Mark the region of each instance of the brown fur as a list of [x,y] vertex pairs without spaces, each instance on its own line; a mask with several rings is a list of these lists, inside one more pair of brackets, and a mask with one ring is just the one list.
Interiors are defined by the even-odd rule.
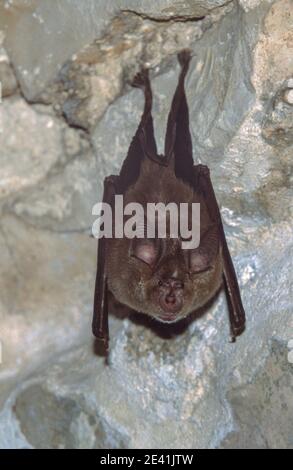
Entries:
[[[138,311],[158,318],[163,312],[158,302],[158,279],[171,277],[176,271],[176,277],[184,283],[182,307],[175,317],[177,321],[202,306],[215,295],[222,282],[222,263],[221,252],[217,253],[210,270],[195,274],[189,273],[186,261],[186,250],[182,250],[179,240],[168,238],[164,240],[165,248],[165,255],[155,270],[140,260],[130,256],[131,240],[125,238],[121,239],[107,239],[107,268],[108,285],[110,290],[118,301]],[[201,233],[204,233],[211,222],[204,201],[189,185],[176,178],[173,168],[157,165],[157,171],[154,171],[154,163],[146,160],[143,164],[143,168],[135,185],[129,188],[124,198],[124,203],[138,202],[146,208],[146,204],[150,202],[176,203],[185,202],[199,202],[201,215]]]

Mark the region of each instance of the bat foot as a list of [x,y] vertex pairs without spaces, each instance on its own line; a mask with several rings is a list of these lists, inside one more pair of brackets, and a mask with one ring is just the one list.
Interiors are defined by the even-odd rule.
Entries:
[[98,349],[100,349],[107,353],[109,348],[109,336],[107,333],[100,330],[95,327],[93,327],[92,331],[95,338],[95,346],[98,346]]
[[242,334],[245,330],[245,322],[244,324],[239,326],[235,328],[231,331],[230,343],[234,343],[236,342],[236,338]]
[[178,53],[178,59],[179,63],[182,68],[188,66],[191,59],[191,50],[189,49],[184,49]]
[[109,349],[109,339],[104,337],[96,337],[95,339],[95,343],[94,350],[95,348],[95,353],[100,356],[107,356]]
[[109,345],[109,338],[105,336],[98,336],[97,339],[104,345],[105,349],[108,349]]
[[136,74],[131,84],[133,87],[140,88],[144,89],[145,87],[149,86],[149,74],[148,69],[142,69],[141,71]]

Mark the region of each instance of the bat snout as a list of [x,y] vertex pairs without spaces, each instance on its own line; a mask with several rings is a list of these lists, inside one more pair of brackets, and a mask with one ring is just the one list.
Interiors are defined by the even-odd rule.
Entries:
[[163,321],[175,321],[177,314],[181,309],[183,305],[183,283],[176,279],[169,279],[165,281],[161,281],[160,286],[159,305],[163,311],[160,315],[160,319]]
[[159,301],[160,305],[164,312],[168,314],[170,313],[172,315],[180,311],[183,301],[182,303],[182,298],[174,295],[168,295],[164,296],[165,295],[161,296]]

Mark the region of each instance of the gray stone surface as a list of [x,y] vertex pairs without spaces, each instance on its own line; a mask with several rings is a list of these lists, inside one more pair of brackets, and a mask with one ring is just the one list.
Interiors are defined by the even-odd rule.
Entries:
[[[232,11],[211,28],[196,44],[194,48],[194,55],[187,80],[187,96],[192,117],[191,127],[193,139],[195,157],[205,160],[218,162],[223,150],[236,132],[254,100],[254,90],[250,80],[252,67],[250,49],[254,46],[263,9],[250,15],[244,15],[242,10],[235,7]],[[119,166],[126,153],[129,142],[134,133],[142,111],[143,101],[140,91],[133,90],[130,94],[117,100],[114,105],[109,107],[105,115],[93,131],[93,141],[99,155],[104,160],[109,160],[108,154],[113,155],[113,159]],[[169,66],[169,72],[160,76],[153,81],[154,97],[154,113],[156,133],[160,151],[163,151],[164,136],[167,118],[173,94],[176,87],[179,67],[175,58]],[[126,121],[126,127],[123,134],[119,133],[120,120]],[[117,135],[114,140],[109,137],[113,134]]]
[[16,91],[17,87],[17,83],[14,75],[10,66],[7,62],[1,62],[0,60],[0,81],[2,85],[2,97],[10,96],[11,95]]
[[170,21],[156,22],[127,11],[114,18],[104,35],[74,55],[72,59],[66,62],[58,74],[53,84],[49,86],[39,95],[37,99],[47,103],[53,103],[56,112],[63,115],[69,124],[83,128],[92,130],[109,105],[125,91],[126,84],[131,82],[136,72],[143,66],[151,67],[156,74],[160,74],[170,63],[176,53],[183,48],[192,47],[196,41],[228,12],[233,9],[233,4],[228,4],[225,8],[215,9],[207,16],[195,22],[180,22]]
[[[164,23],[152,21],[148,17],[171,13],[162,9],[176,2],[160,2],[160,8],[147,1],[146,19],[134,2],[125,2],[126,9],[134,9],[139,14],[127,13],[108,24],[106,35],[79,52],[76,59],[65,64],[59,77],[40,98],[42,104],[29,104],[19,95],[8,96],[0,106],[0,157],[1,163],[0,186],[0,310],[2,357],[0,368],[0,448],[262,448],[293,448],[293,366],[289,352],[289,341],[293,339],[292,292],[292,226],[292,106],[289,95],[293,87],[293,68],[289,53],[293,43],[291,5],[289,0],[274,1],[242,0],[212,11],[204,21],[185,23],[181,18],[168,29]],[[195,158],[209,165],[237,272],[247,316],[247,330],[234,345],[230,343],[226,304],[223,292],[199,319],[165,329],[137,314],[125,318],[121,312],[110,317],[111,347],[108,363],[94,351],[90,328],[97,244],[89,235],[92,203],[100,199],[104,176],[118,171],[138,122],[143,103],[140,91],[130,89],[127,83],[139,64],[150,62],[153,82],[156,135],[161,152],[168,111],[178,75],[175,53],[183,44],[184,30],[189,45],[194,52],[187,84]],[[89,2],[83,2],[81,20],[83,25],[74,44],[77,49],[100,34],[92,26],[84,44],[80,40],[88,20]],[[31,24],[23,1],[12,2],[8,11],[20,16],[18,27]],[[21,79],[21,88],[36,97],[41,89],[29,67],[27,77]],[[129,49],[121,50],[118,45],[131,21],[135,26]],[[63,63],[67,58],[70,33],[64,29],[66,39],[55,59]],[[186,14],[194,15],[203,2],[184,2]],[[41,29],[31,32],[40,36],[40,52],[47,41]],[[47,18],[48,26],[59,10],[60,2]],[[74,98],[84,90],[84,98],[72,109]],[[111,72],[112,88],[104,79]],[[93,94],[94,84],[99,85],[99,93]],[[75,25],[73,6],[70,26]],[[68,122],[89,131],[69,127]],[[206,8],[218,2],[204,2]]]
[[39,112],[34,108],[30,106],[20,97],[12,97],[12,100],[4,100],[0,108],[1,131],[0,136],[1,158],[0,193],[0,199],[6,198],[10,195],[39,183],[45,178],[54,167],[66,159],[66,155],[62,147],[63,131],[65,132],[65,126],[52,114]]
[[5,37],[4,32],[0,30],[0,72],[1,94],[1,99],[5,97],[9,96],[15,93],[18,85],[14,74],[11,65],[10,60],[3,46],[4,39]]
[[287,344],[274,340],[271,345],[271,350],[269,358],[266,361],[262,371],[257,375],[252,383],[244,387],[239,387],[230,391],[228,395],[236,420],[238,429],[230,434],[222,443],[223,448],[269,449],[292,449],[293,445],[292,432],[293,425],[292,376],[293,365],[288,367],[288,353]]
[[29,99],[35,98],[56,74],[56,72],[71,55],[96,38],[101,36],[113,18],[124,11],[129,11],[131,15],[140,15],[156,19],[164,19],[180,17],[184,19],[192,19],[213,13],[214,9],[221,8],[232,0],[200,0],[179,2],[172,0],[160,0],[155,2],[147,0],[142,3],[140,0],[84,0],[55,0],[53,9],[51,0],[43,0],[39,2],[35,0],[1,0],[0,5],[0,29],[5,27],[6,37],[6,46],[14,66],[25,96]]

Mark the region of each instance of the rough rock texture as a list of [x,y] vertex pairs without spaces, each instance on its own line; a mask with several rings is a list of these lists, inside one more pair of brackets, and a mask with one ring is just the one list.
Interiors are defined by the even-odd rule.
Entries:
[[[193,20],[210,14],[214,15],[214,10],[221,9],[232,0],[211,0],[205,1],[199,0],[178,2],[171,0],[161,0],[157,1],[147,0],[142,3],[140,0],[82,0],[55,0],[53,9],[51,0],[43,0],[39,2],[35,0],[0,0],[0,29],[4,28],[7,34],[6,44],[24,93],[29,100],[37,96],[54,76],[56,72],[71,55],[103,33],[113,18],[124,11],[128,11],[130,17],[134,15],[161,21],[170,20]],[[37,48],[31,47],[35,43],[39,44]],[[131,22],[128,30],[131,32]]]
[[2,124],[2,131],[0,135],[1,159],[1,190],[0,197],[4,198],[11,194],[35,185],[44,179],[55,166],[62,163],[65,158],[64,151],[62,147],[62,127],[64,132],[68,132],[64,125],[59,126],[58,121],[54,115],[44,114],[31,107],[22,99],[22,98],[14,97],[9,101],[5,100],[1,106]]
[[47,87],[45,91],[39,95],[38,99],[48,103],[52,102],[57,113],[63,114],[70,124],[92,130],[107,108],[123,91],[127,82],[131,82],[132,78],[142,65],[151,67],[158,73],[162,72],[174,54],[185,47],[191,46],[197,40],[221,18],[230,6],[222,10],[217,10],[210,15],[193,23],[194,22],[167,22],[157,23],[141,17],[129,12],[121,14],[111,22],[111,27],[103,37],[86,47],[63,66],[51,88]]
[[[142,2],[131,1],[109,2],[97,20],[95,1],[57,1],[55,10],[48,8],[48,2],[12,1],[0,2],[0,7],[6,5],[0,23],[7,33],[5,45],[24,96],[35,101],[31,105],[13,89],[0,106],[0,313],[2,356],[0,368],[0,448],[293,448],[293,366],[291,346],[293,338],[292,294],[293,290],[292,267],[292,143],[293,43],[292,4],[289,0],[222,2]],[[89,237],[92,205],[101,197],[103,176],[118,171],[138,122],[143,103],[140,91],[130,89],[127,83],[141,64],[151,64],[154,94],[154,111],[158,144],[161,152],[168,111],[179,72],[174,54],[186,44],[194,51],[187,87],[195,159],[209,165],[220,205],[230,248],[235,262],[247,315],[247,330],[235,344],[230,344],[225,298],[222,293],[199,320],[164,328],[138,314],[123,318],[122,311],[110,318],[111,350],[107,365],[93,347],[90,326],[95,269],[96,241]],[[54,25],[55,31],[62,25],[62,35],[46,35]],[[37,38],[38,48],[28,47]],[[70,10],[70,23],[63,20]],[[40,68],[39,74],[33,73],[37,63]],[[44,61],[51,52],[51,63]]]
[[9,58],[3,46],[4,38],[4,33],[0,31],[0,76],[1,90],[2,94],[1,98],[12,95],[16,91],[17,87],[17,82],[13,72]]

